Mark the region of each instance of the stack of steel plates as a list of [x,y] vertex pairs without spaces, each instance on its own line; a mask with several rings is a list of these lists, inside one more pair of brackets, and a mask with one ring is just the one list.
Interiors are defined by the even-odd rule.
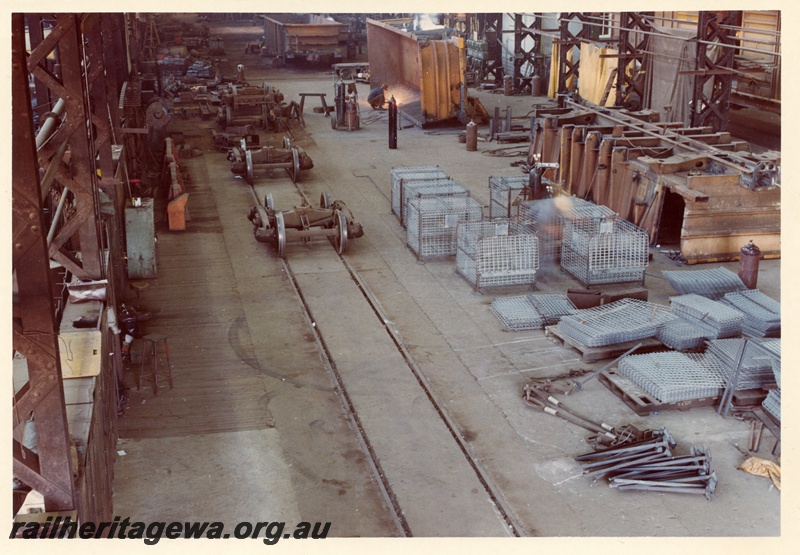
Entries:
[[687,294],[670,298],[672,312],[684,319],[708,332],[710,337],[715,339],[720,338],[734,337],[741,334],[744,314],[730,306],[696,294]]
[[728,292],[747,290],[747,288],[738,275],[722,267],[716,269],[680,271],[663,271],[662,275],[676,291],[682,294],[692,293],[713,299],[718,299]]
[[745,316],[742,327],[744,333],[752,337],[779,337],[781,328],[780,303],[769,297],[758,290],[747,290],[728,293],[723,296],[722,301],[742,312]]
[[721,396],[724,390],[725,379],[721,365],[715,358],[700,354],[690,354],[670,351],[666,352],[627,356],[621,360],[618,366],[619,373],[627,378],[661,402],[667,403]]
[[[772,360],[774,358],[780,358],[780,339],[747,340],[736,338],[730,339],[713,340],[708,342],[707,354],[717,358],[722,365],[727,379],[735,371],[738,354],[743,342],[747,341],[740,365],[736,390],[758,389],[773,384],[775,377]],[[751,343],[756,343],[763,348],[754,347]],[[773,355],[767,354],[766,350]]]
[[654,337],[660,325],[676,317],[668,311],[666,306],[629,298],[622,299],[602,306],[577,311],[573,314],[562,317],[556,329],[561,333],[588,347],[597,347]]
[[688,321],[681,318],[676,318],[660,326],[656,334],[656,338],[667,346],[678,351],[687,351],[703,347],[710,334],[702,328]]

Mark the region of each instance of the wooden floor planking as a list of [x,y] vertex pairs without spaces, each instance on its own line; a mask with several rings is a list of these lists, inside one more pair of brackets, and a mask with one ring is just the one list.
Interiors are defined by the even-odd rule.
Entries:
[[272,426],[265,376],[259,368],[225,242],[208,180],[195,180],[190,187],[190,211],[193,233],[175,233],[160,229],[158,237],[158,276],[150,288],[141,295],[140,304],[154,315],[152,321],[142,323],[142,333],[160,332],[168,337],[174,388],[170,389],[166,377],[166,363],[163,347],[159,346],[159,391],[154,394],[150,355],[145,355],[144,378],[141,390],[137,389],[143,342],[138,338],[132,346],[132,361],[124,376],[129,398],[124,416],[119,421],[119,433],[122,438],[170,437],[268,428]]

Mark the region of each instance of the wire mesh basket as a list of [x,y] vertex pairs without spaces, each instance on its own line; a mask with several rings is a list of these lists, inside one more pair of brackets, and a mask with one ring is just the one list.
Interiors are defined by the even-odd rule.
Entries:
[[522,296],[502,297],[495,299],[491,304],[491,310],[501,322],[506,330],[514,332],[542,329],[545,325],[545,319],[537,310],[527,294]]
[[672,312],[680,317],[705,330],[712,339],[736,337],[741,334],[744,314],[738,310],[726,304],[695,294],[686,294],[670,298]]
[[774,300],[758,290],[746,290],[727,293],[722,297],[721,301],[735,308],[745,315],[741,329],[744,333],[752,337],[780,337],[781,324],[780,303]]
[[529,176],[525,175],[517,176],[491,176],[489,179],[490,199],[489,208],[489,217],[493,219],[496,218],[512,218],[519,215],[519,204],[515,202],[518,198],[519,194],[528,184],[529,180]]
[[714,269],[702,270],[663,271],[662,275],[679,294],[697,294],[712,299],[719,299],[729,292],[746,290],[747,288],[737,274],[723,267]]
[[621,360],[618,366],[619,373],[627,378],[661,402],[668,403],[721,396],[725,386],[725,379],[721,366],[717,360],[702,354],[670,351],[669,352],[655,353],[627,356]]
[[707,331],[700,327],[695,325],[688,321],[681,318],[677,318],[666,323],[659,327],[656,334],[656,338],[668,347],[678,351],[687,351],[702,348],[710,335]]
[[517,222],[506,219],[497,219],[477,222],[460,223],[457,230],[456,270],[479,292],[485,287],[524,285],[531,285],[535,282],[536,272],[539,266],[538,247],[538,240],[528,227]]
[[454,180],[450,179],[435,179],[431,180],[412,180],[404,183],[402,188],[401,211],[399,217],[404,228],[407,226],[407,219],[408,203],[410,199],[422,197],[451,196],[459,196],[463,197],[470,196],[470,192],[461,184]]
[[601,218],[565,220],[562,240],[561,259],[561,267],[585,285],[631,282],[643,282],[649,256],[649,239],[646,232],[622,218]]
[[740,338],[731,339],[720,339],[708,341],[707,354],[719,360],[724,370],[726,378],[731,377],[736,369],[738,353],[744,343],[744,349],[738,375],[736,379],[736,390],[756,389],[771,385],[776,380],[772,362],[775,358],[780,359],[780,339],[747,340]]
[[411,181],[418,180],[445,179],[449,177],[439,166],[425,166],[423,167],[393,167],[390,171],[392,184],[391,193],[391,198],[392,212],[399,217],[401,217],[402,205],[402,194],[405,184]]
[[540,250],[540,257],[550,260],[556,260],[561,254],[561,243],[565,219],[571,220],[589,218],[612,218],[617,214],[609,208],[576,197],[558,196],[560,197],[526,201],[521,202],[518,211],[521,219],[530,223],[539,240]]
[[503,324],[507,331],[524,331],[542,329],[546,326],[557,324],[563,316],[575,313],[577,309],[567,296],[562,294],[531,294],[519,296],[503,297],[495,299],[491,305],[491,310]]
[[643,339],[655,336],[659,326],[675,318],[665,306],[629,298],[624,298],[618,301],[588,309],[577,310],[574,314],[563,316],[558,324],[556,329],[561,333],[588,347],[598,347]]
[[407,236],[407,244],[420,260],[429,258],[455,256],[457,248],[457,238],[456,231],[459,223],[482,221],[482,206],[471,197],[438,196],[430,198],[420,197],[411,199],[408,205]]

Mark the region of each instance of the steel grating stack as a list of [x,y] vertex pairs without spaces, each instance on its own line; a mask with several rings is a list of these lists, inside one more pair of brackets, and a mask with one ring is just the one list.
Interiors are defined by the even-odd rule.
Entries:
[[574,313],[578,310],[566,294],[533,294],[528,296],[532,304],[545,320],[545,325],[553,325],[558,323],[563,316]]
[[525,175],[520,175],[516,176],[491,176],[489,179],[490,201],[489,206],[489,217],[493,219],[496,218],[511,218],[519,215],[519,207],[514,204],[519,194],[529,183],[529,176]]
[[[736,390],[758,389],[772,384],[776,378],[773,369],[773,358],[780,358],[780,339],[764,339],[766,340],[749,340],[744,352],[737,380]],[[727,379],[735,370],[737,356],[740,348],[745,339],[735,338],[733,339],[722,339],[709,341],[706,353],[718,359],[722,365]],[[756,341],[760,346],[774,354],[769,355],[762,350],[748,344]]]
[[663,271],[662,275],[679,294],[695,294],[715,300],[719,299],[729,292],[748,290],[737,274],[722,267],[714,269],[704,270]]
[[762,408],[773,416],[774,416],[777,421],[781,422],[781,394],[780,389],[774,389],[769,391],[767,396],[762,403]]
[[774,376],[777,386],[780,390],[781,386],[781,361],[780,357],[772,357],[771,363]]
[[709,338],[709,333],[702,328],[688,321],[681,318],[676,318],[659,327],[655,337],[667,346],[678,351],[687,351],[701,348],[705,345],[705,341]]
[[530,285],[534,283],[539,265],[538,248],[538,240],[528,227],[516,222],[505,219],[497,219],[475,222],[459,223],[457,231],[456,271],[479,291],[484,287],[523,285]]
[[737,310],[723,303],[695,294],[687,294],[670,298],[672,312],[691,323],[705,330],[711,339],[729,338],[741,335],[744,314]]
[[504,326],[506,330],[514,332],[542,329],[545,324],[545,318],[539,313],[534,305],[531,301],[529,295],[506,297],[501,297],[494,300],[491,304],[491,310]]
[[438,166],[426,166],[424,167],[393,167],[390,171],[392,184],[391,197],[392,212],[401,218],[403,191],[404,185],[409,182],[415,180],[446,179],[450,177]]
[[613,210],[576,197],[569,197],[564,195],[553,198],[525,201],[520,203],[519,214],[524,221],[530,222],[539,239],[540,247],[540,256],[549,260],[556,260],[561,254],[561,242],[565,219],[575,220],[582,219],[595,219],[612,218],[617,215]]
[[649,259],[649,238],[646,232],[633,224],[619,217],[612,218],[574,219],[565,219],[562,239],[561,260],[561,267],[585,285],[631,282],[644,282],[644,275]]
[[752,337],[779,337],[781,328],[780,303],[769,297],[758,290],[744,290],[725,294],[720,300],[742,312],[745,316],[742,327],[744,333]]
[[618,372],[663,403],[670,403],[710,397],[718,397],[722,395],[725,387],[725,378],[720,362],[712,357],[701,354],[670,351],[666,352],[626,356],[618,365]]
[[558,332],[588,347],[598,347],[643,339],[655,336],[659,326],[677,317],[670,313],[666,306],[629,298],[624,298],[618,301],[592,308],[579,310],[573,314],[562,317],[556,328]]
[[576,308],[566,295],[560,294],[532,294],[520,296],[497,298],[491,303],[491,310],[500,320],[508,331],[524,331],[540,329],[546,326],[556,324],[563,316],[576,312]]
[[456,197],[449,196],[426,198],[422,197],[411,199],[408,205],[407,236],[407,244],[420,260],[430,258],[452,256],[456,254],[457,246],[456,230],[459,223],[477,222],[482,220],[482,206],[471,197]]
[[405,182],[402,188],[401,209],[399,218],[404,229],[407,225],[407,221],[408,203],[410,199],[423,197],[428,198],[439,196],[451,196],[466,197],[470,196],[470,192],[465,189],[463,185],[452,179],[427,179],[423,180],[412,180]]

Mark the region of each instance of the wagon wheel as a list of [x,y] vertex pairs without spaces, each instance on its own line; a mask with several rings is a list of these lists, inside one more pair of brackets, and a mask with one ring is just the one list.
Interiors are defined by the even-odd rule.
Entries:
[[252,186],[254,183],[254,172],[253,165],[252,154],[250,150],[245,150],[246,166],[246,179],[248,183]]
[[335,228],[338,229],[338,235],[335,236],[335,244],[338,254],[342,255],[346,252],[348,244],[348,231],[346,218],[344,214],[341,210],[337,209],[334,213],[335,223]]
[[331,198],[329,194],[325,192],[322,192],[320,198],[320,207],[324,209],[327,209],[331,207],[332,203],[332,202]]
[[292,166],[287,169],[293,183],[296,183],[299,176],[300,169],[299,154],[297,148],[293,147],[291,148],[292,160]]
[[283,139],[283,148],[288,150],[289,149],[291,148],[291,140],[288,136],[284,136]]
[[274,203],[273,198],[271,193],[267,193],[265,196],[265,200],[264,203],[265,207],[269,210],[274,211]]
[[282,212],[275,212],[275,226],[276,228],[275,233],[277,254],[281,258],[285,258],[286,240],[286,231]]

